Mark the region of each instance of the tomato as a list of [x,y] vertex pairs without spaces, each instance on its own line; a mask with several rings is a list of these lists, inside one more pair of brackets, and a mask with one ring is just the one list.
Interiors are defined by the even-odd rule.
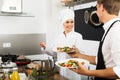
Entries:
[[71,67],[72,65],[73,64],[68,64],[67,67]]

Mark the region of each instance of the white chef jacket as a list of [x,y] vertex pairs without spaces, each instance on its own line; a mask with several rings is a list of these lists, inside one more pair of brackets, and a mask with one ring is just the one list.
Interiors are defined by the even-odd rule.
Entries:
[[64,46],[73,47],[74,46],[78,48],[80,52],[82,50],[82,46],[83,42],[82,35],[79,33],[72,31],[68,33],[67,32],[66,36],[63,34],[65,33],[63,33],[59,35],[58,36],[55,40],[54,44],[53,51],[57,51],[57,47],[66,47]]
[[[57,51],[57,47],[65,47],[66,46],[71,47],[76,46],[74,47],[78,48],[79,51],[82,51],[82,47],[83,43],[82,35],[79,33],[72,31],[68,33],[67,32],[66,37],[64,33],[62,33],[59,35],[58,36],[55,40],[54,43],[53,51],[57,52],[57,57],[57,59],[58,61],[63,60],[70,58],[71,58],[69,55],[63,52],[58,52]],[[74,80],[72,79],[77,80],[81,80],[81,75],[78,74],[66,68],[60,68],[60,75],[61,75],[71,80]]]
[[[110,30],[105,38],[104,42],[103,43],[102,51],[106,67],[106,68],[113,67],[113,69],[116,75],[120,78],[120,22],[119,21],[115,23]],[[111,20],[104,24],[103,29],[104,27],[105,32],[106,34],[106,32],[112,23],[117,20],[120,20],[119,18],[115,18]]]

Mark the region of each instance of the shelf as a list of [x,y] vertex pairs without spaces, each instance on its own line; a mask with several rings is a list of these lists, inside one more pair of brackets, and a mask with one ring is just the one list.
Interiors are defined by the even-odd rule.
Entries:
[[67,4],[65,4],[65,6],[69,6],[69,7],[82,4],[91,2],[96,1],[98,0],[77,0],[72,2],[71,2]]
[[35,16],[29,13],[11,13],[3,12],[5,13],[1,12],[0,11],[0,16],[6,16],[19,17],[35,17]]

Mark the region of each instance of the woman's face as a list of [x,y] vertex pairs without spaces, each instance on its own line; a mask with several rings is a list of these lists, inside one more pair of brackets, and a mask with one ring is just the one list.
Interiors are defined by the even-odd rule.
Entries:
[[63,26],[64,24],[64,28],[65,32],[71,32],[74,26],[74,21],[71,19],[69,19],[65,22],[64,22]]

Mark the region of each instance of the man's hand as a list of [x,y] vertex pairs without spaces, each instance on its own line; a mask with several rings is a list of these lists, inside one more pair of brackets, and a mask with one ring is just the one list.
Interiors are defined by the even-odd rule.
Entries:
[[79,62],[78,63],[78,68],[76,69],[72,68],[68,68],[71,70],[79,74],[86,75],[88,75],[89,71],[84,65],[85,64],[83,64]]

